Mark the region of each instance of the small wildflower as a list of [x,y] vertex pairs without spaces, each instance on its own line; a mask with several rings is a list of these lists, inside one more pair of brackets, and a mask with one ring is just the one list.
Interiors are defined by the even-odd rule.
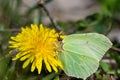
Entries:
[[[14,49],[18,49],[19,52],[16,55],[13,59],[14,60],[20,59],[20,61],[24,61],[23,66],[23,68],[26,68],[31,62],[31,72],[32,72],[36,69],[38,70],[38,74],[40,74],[42,69],[42,65],[45,64],[46,68],[49,72],[52,72],[52,68],[55,72],[59,72],[58,71],[57,67],[61,67],[59,68],[63,69],[63,65],[62,64],[59,60],[57,54],[58,54],[58,50],[60,43],[57,38],[59,37],[59,33],[57,33],[54,29],[50,29],[43,26],[42,24],[39,26],[32,24],[31,27],[20,28],[23,30],[14,37],[11,37],[11,41],[9,41],[10,46],[8,47],[12,48],[12,52]],[[61,36],[62,39],[65,36]]]

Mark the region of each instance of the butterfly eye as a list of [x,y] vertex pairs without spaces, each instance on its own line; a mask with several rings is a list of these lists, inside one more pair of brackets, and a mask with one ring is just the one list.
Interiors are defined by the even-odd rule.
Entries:
[[58,41],[62,41],[64,39],[61,38],[61,34],[59,34],[58,38],[57,36]]
[[57,37],[58,41],[62,41],[62,38],[58,37],[58,39]]

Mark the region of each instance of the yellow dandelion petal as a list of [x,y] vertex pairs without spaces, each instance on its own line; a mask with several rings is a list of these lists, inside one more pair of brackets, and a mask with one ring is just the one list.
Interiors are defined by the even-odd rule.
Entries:
[[[9,37],[13,40],[16,40],[16,38],[14,37]],[[10,40],[9,42],[11,42]]]
[[12,54],[14,52],[11,50],[10,49],[9,54]]
[[15,44],[17,42],[9,41],[9,44]]
[[60,38],[64,39],[66,36],[61,35]]
[[30,59],[28,59],[24,62],[23,67],[24,68],[26,68],[30,62]]
[[12,60],[16,60],[20,58],[21,52],[20,52],[16,54],[16,57],[12,58]]
[[42,73],[41,72],[42,66],[42,58],[39,58],[36,62],[36,66],[38,70],[38,74]]
[[21,57],[28,54],[30,52],[28,51],[24,52],[18,54],[20,54],[19,57]]
[[43,26],[44,25],[40,24],[40,31],[43,32],[44,30]]
[[11,59],[13,60],[13,61],[18,59],[20,58],[15,57]]
[[36,67],[35,63],[37,62],[33,61],[31,68],[31,72],[33,72],[35,69],[35,65]]
[[50,66],[47,60],[47,58],[44,58],[44,61],[47,69],[50,73],[52,71]]
[[57,67],[53,64],[51,62],[51,65],[54,71],[57,72],[58,72],[58,71]]
[[61,67],[59,68],[63,69],[63,65],[62,64],[58,59],[58,52],[60,49],[59,50],[60,42],[58,41],[58,37],[63,38],[65,37],[61,34],[63,33],[58,33],[53,29],[52,29],[45,27],[41,24],[38,26],[34,24],[30,24],[32,25],[29,28],[28,26],[24,27],[21,28],[22,31],[15,36],[16,37],[11,37],[11,40],[9,42],[10,46],[8,46],[12,49],[13,49],[10,53],[14,52],[14,48],[15,49],[16,49],[20,52],[17,52],[16,56],[12,59],[15,60],[20,59],[20,61],[24,61],[23,68],[27,67],[30,63],[31,65],[31,72],[32,72],[36,69],[38,70],[38,74],[40,74],[42,69],[42,64],[45,64],[46,68],[49,71],[47,72],[52,72],[52,68],[55,72],[59,72],[58,71],[57,67]]
[[31,62],[31,64],[34,60],[34,56],[31,56],[30,60]]
[[60,68],[63,69],[63,65],[62,64],[59,60],[51,60],[54,61],[55,66],[56,65],[59,65]]
[[32,55],[28,54],[20,58],[20,61],[24,61],[25,60],[31,56]]
[[59,67],[63,70],[64,69],[62,63],[59,61],[58,60],[56,64],[60,66]]

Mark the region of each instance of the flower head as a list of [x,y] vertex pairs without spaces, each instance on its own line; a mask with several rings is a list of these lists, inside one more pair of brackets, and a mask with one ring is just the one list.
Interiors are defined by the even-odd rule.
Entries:
[[23,66],[23,68],[27,67],[29,63],[33,64],[31,66],[31,71],[32,73],[35,69],[35,67],[38,71],[38,74],[40,74],[42,69],[42,65],[45,64],[47,70],[50,72],[52,71],[52,68],[55,72],[59,72],[58,71],[57,67],[61,67],[59,68],[63,69],[63,67],[61,63],[58,58],[57,53],[58,55],[58,49],[60,44],[57,38],[59,37],[59,33],[57,33],[54,29],[50,29],[43,26],[42,24],[39,26],[32,24],[31,27],[22,28],[22,32],[18,33],[15,37],[11,37],[11,41],[9,41],[10,46],[9,47],[13,49],[18,49],[19,52],[16,54],[15,58],[12,59],[15,60],[20,59],[20,61],[24,61]]

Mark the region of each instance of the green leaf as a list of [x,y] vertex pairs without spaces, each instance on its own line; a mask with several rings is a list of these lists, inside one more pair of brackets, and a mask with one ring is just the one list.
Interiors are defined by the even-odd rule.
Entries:
[[63,50],[62,53],[59,54],[59,58],[61,61],[64,67],[64,72],[69,76],[75,77],[77,78],[81,78],[85,79],[92,74],[97,70],[99,66],[99,62],[106,52],[112,45],[112,44],[108,38],[103,35],[95,33],[88,33],[84,34],[74,34],[70,35],[63,39],[63,47],[62,45]]
[[55,80],[59,80],[59,76],[58,75],[53,79]]
[[100,61],[100,65],[103,70],[108,73],[109,71],[110,73],[111,68],[112,67],[108,64],[102,61]]
[[42,78],[41,80],[53,80],[53,79],[57,74],[54,72],[51,73]]
[[3,79],[5,76],[8,69],[8,64],[10,60],[10,57],[2,59],[1,58],[2,57],[4,56],[1,56],[1,52],[0,54],[0,80],[4,80]]
[[3,79],[4,80],[15,80],[16,78],[15,68],[16,62],[15,61],[10,64],[12,65],[9,65],[9,67]]

